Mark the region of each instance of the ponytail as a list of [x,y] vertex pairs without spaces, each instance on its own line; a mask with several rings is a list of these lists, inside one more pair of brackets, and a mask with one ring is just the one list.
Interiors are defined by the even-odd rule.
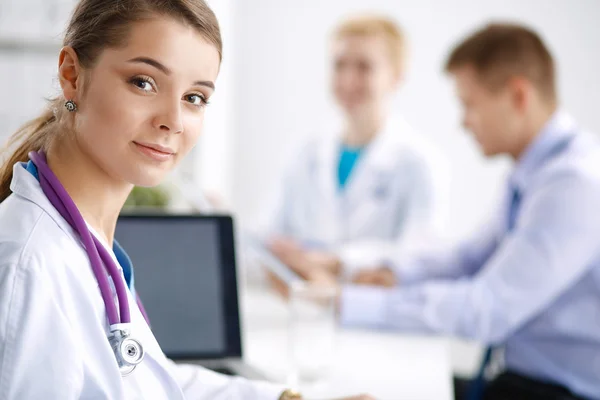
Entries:
[[[4,160],[0,167],[0,203],[6,199],[11,193],[10,185],[13,177],[13,166],[19,162],[25,162],[29,159],[27,154],[32,151],[46,150],[49,143],[50,134],[57,122],[57,118],[54,111],[55,109],[54,105],[60,101],[57,99],[51,103],[49,108],[41,115],[37,118],[28,122],[10,137],[6,146],[0,154],[3,156]],[[17,148],[11,152],[14,147]]]

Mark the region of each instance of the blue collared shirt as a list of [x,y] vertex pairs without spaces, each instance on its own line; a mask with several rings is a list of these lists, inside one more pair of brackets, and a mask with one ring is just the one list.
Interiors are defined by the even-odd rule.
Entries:
[[477,340],[485,344],[504,347],[505,368],[537,379],[563,384],[579,395],[600,400],[600,144],[595,137],[577,129],[572,119],[563,113],[557,111],[522,156],[509,180],[510,194],[516,188],[520,193],[520,202],[513,229],[508,229],[509,198],[488,224],[484,225],[473,237],[454,249],[396,260],[395,267],[402,286],[392,290],[351,286],[344,289],[342,296],[341,319],[343,324],[426,333],[452,335]]
[[349,178],[354,168],[357,164],[360,157],[364,149],[361,147],[351,147],[347,145],[343,144],[341,147],[338,168],[338,188],[342,190],[344,189]]

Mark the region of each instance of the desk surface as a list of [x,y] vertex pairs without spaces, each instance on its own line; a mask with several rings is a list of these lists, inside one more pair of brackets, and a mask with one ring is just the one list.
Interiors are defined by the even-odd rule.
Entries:
[[[449,359],[449,343],[444,339],[407,336],[394,333],[348,330],[343,329],[338,334],[337,358],[332,371],[323,384],[309,390],[307,394],[312,398],[323,398],[368,393],[380,400],[452,400],[451,366]],[[261,369],[270,379],[284,383],[289,366],[286,361],[287,349],[287,308],[283,301],[269,292],[251,288],[242,293],[242,313],[243,317],[245,358],[252,365]]]

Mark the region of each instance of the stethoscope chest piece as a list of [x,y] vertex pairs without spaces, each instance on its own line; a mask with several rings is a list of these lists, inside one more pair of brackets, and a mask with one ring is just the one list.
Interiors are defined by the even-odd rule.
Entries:
[[135,368],[143,359],[145,353],[143,347],[139,341],[130,337],[130,334],[128,330],[117,329],[113,331],[109,339],[111,346],[113,349],[122,376],[125,376],[131,373]]

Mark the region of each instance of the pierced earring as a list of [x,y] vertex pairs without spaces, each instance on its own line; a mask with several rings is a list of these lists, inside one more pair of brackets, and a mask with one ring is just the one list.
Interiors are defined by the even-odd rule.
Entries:
[[69,100],[65,102],[65,108],[70,112],[74,112],[77,110],[77,106],[75,102],[73,100]]

